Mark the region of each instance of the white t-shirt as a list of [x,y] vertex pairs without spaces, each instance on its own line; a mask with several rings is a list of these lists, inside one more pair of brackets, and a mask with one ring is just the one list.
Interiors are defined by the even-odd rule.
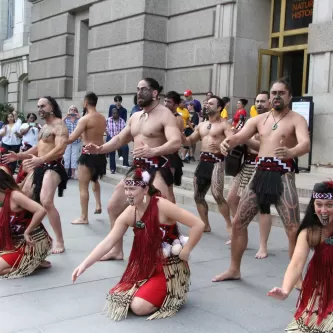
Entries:
[[31,127],[28,132],[24,135],[23,134],[22,143],[26,143],[32,146],[33,147],[37,145],[38,141],[38,134],[39,132],[37,128],[35,127]]
[[15,133],[16,132],[20,133],[19,132],[22,122],[19,118],[12,127],[11,129],[8,124],[3,126],[1,130],[3,130],[6,126],[6,133],[2,138],[2,142],[7,145],[20,145],[21,143],[21,139],[16,136]]

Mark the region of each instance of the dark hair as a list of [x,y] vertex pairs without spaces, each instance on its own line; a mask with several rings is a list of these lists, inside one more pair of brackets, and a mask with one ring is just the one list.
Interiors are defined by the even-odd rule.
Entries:
[[[138,168],[137,167],[133,167],[126,173],[125,178],[126,179],[130,179],[138,181],[142,181],[143,180],[142,177],[138,176],[138,173],[136,172]],[[155,176],[150,173],[150,178],[148,186],[149,186],[148,192],[149,196],[152,196],[156,194],[161,196],[161,192],[153,185],[153,183]],[[142,169],[141,171],[143,171]]]
[[225,105],[230,102],[230,98],[228,97],[223,97],[222,100],[224,101]]
[[5,126],[7,124],[9,124],[8,117],[10,115],[12,115],[14,119],[14,124],[16,122],[13,112],[9,112],[10,113],[7,113],[5,118],[4,121]]
[[221,107],[222,109],[223,110],[225,106],[225,104],[224,100],[219,97],[215,95],[214,94],[211,98],[211,99],[215,98],[217,101],[217,107]]
[[0,192],[4,193],[6,189],[21,191],[18,185],[15,181],[13,177],[5,172],[3,169],[0,169]]
[[163,89],[163,86],[160,86],[158,82],[155,79],[151,78],[144,78],[144,82],[145,81],[148,83],[149,87],[153,89],[153,90],[157,90],[159,95]]
[[28,113],[27,118],[26,116],[27,121],[30,117],[31,116],[33,116],[36,122],[37,118],[37,115],[34,113]]
[[136,93],[133,97],[133,101],[134,105],[137,105],[138,104],[137,99],[137,95]]
[[214,95],[212,91],[209,91],[205,94],[208,95],[209,94]]
[[115,103],[117,101],[118,101],[122,102],[122,96],[120,95],[116,95],[114,98]]
[[289,93],[291,96],[293,93],[291,83],[290,77],[286,76],[287,77],[280,78],[272,83],[271,86],[271,90],[272,88],[272,86],[277,83],[281,84],[285,84],[284,85],[286,89]]
[[244,108],[248,103],[248,100],[246,99],[240,99],[239,100],[242,104]]
[[174,103],[179,105],[181,101],[181,97],[180,94],[175,91],[170,91],[165,95],[165,99],[166,98],[172,99]]
[[260,94],[268,95],[267,96],[269,100],[270,97],[270,93],[268,91],[264,90],[265,91],[260,91],[257,96]]
[[[317,226],[322,227],[322,225],[318,217],[315,213],[314,203],[315,199],[312,197],[306,211],[305,215],[299,228],[297,234],[297,238],[298,236],[302,230],[309,228],[313,228]],[[328,181],[326,182],[318,183],[314,185],[314,187],[313,191],[317,193],[332,193],[333,195],[333,183],[332,181]]]
[[181,97],[179,104],[184,103],[185,103],[185,100],[182,98]]
[[119,115],[119,111],[115,106],[114,109],[113,107],[111,111],[113,112],[115,109],[116,111]]
[[53,97],[49,96],[44,96],[43,98],[47,99],[50,105],[51,104],[53,108],[53,114],[54,114],[56,118],[58,118],[62,119],[62,112],[57,102]]
[[88,105],[93,106],[91,107],[96,107],[98,100],[98,98],[96,94],[92,92],[89,92],[85,95],[84,100],[87,101]]

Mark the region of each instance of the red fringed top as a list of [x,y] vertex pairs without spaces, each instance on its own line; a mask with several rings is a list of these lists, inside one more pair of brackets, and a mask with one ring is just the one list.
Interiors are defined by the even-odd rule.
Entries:
[[10,190],[6,190],[4,199],[3,206],[0,212],[0,251],[5,251],[12,250],[16,247],[13,241],[13,235],[22,235],[25,231],[31,221],[32,214],[26,210],[22,210],[18,212],[12,212],[10,208],[10,199],[12,191]]
[[[297,310],[295,315],[295,319],[299,319],[306,310],[308,313],[307,319],[305,324],[308,325],[311,317],[315,311],[317,314],[317,325],[320,325],[323,320],[333,311],[333,232],[331,236],[321,243],[314,247],[315,252],[308,266],[307,272],[302,286],[302,290],[299,297],[297,305]],[[315,306],[318,299],[319,301],[318,306]]]
[[153,275],[156,269],[160,268],[164,262],[162,247],[162,242],[165,241],[171,242],[179,236],[177,225],[160,225],[158,217],[158,208],[157,204],[158,200],[158,196],[155,195],[151,197],[150,202],[141,220],[144,224],[144,228],[140,228],[135,224],[133,229],[134,233],[134,239],[132,248],[127,267],[119,283],[115,287],[110,290],[110,294],[117,292],[124,291],[129,289],[138,282],[146,279]]

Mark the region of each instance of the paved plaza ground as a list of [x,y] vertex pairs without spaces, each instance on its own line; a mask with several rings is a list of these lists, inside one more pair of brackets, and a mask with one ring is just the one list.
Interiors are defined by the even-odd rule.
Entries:
[[[259,260],[254,259],[259,240],[257,223],[252,223],[249,228],[249,245],[243,260],[241,281],[234,282],[212,283],[211,279],[214,275],[223,271],[228,267],[230,259],[230,248],[224,244],[227,239],[225,231],[225,224],[221,216],[215,213],[210,214],[213,232],[204,236],[192,254],[190,264],[192,272],[192,283],[187,303],[175,317],[169,319],[149,321],[130,314],[126,320],[115,323],[100,313],[104,306],[106,293],[119,279],[126,265],[132,241],[132,230],[128,231],[125,237],[125,262],[99,262],[92,267],[73,285],[71,281],[71,273],[95,246],[109,232],[109,223],[106,211],[106,204],[113,190],[113,185],[102,183],[103,215],[93,215],[94,201],[90,201],[90,224],[86,226],[74,226],[69,223],[79,215],[79,197],[77,181],[71,180],[63,198],[57,198],[56,203],[61,215],[67,250],[63,255],[53,255],[48,258],[54,264],[51,269],[38,272],[27,278],[0,281],[0,333],[108,333],[112,332],[123,333],[137,332],[152,333],[178,332],[183,333],[207,333],[211,332],[228,333],[281,333],[292,318],[297,298],[297,292],[293,292],[289,299],[284,302],[279,302],[266,296],[267,291],[274,286],[280,286],[288,261],[287,240],[283,229],[273,227],[269,242],[269,259]],[[195,207],[184,207],[195,213]],[[49,223],[45,220],[45,226],[50,230]]]

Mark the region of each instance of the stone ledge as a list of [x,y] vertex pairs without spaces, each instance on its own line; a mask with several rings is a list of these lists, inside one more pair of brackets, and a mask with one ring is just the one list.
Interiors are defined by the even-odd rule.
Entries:
[[55,98],[72,98],[73,82],[73,78],[58,78],[54,79],[50,79],[37,81],[33,81],[29,82],[28,93],[28,100],[34,100],[38,99],[42,96],[47,96],[47,95],[51,96]]

